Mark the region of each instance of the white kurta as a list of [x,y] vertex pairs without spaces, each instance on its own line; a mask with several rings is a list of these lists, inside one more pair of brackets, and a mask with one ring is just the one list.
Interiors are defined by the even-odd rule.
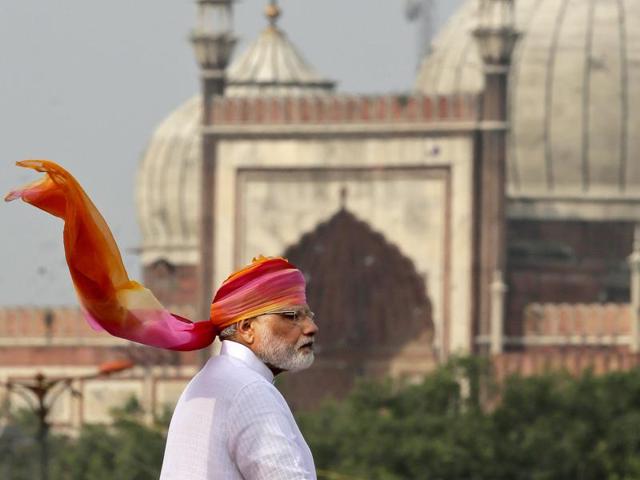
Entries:
[[311,453],[297,426],[287,403],[273,384],[273,374],[246,346],[230,341],[223,341],[220,355],[211,358],[204,367],[191,381],[179,399],[170,424],[160,480],[268,480],[297,480],[316,479],[315,469]]

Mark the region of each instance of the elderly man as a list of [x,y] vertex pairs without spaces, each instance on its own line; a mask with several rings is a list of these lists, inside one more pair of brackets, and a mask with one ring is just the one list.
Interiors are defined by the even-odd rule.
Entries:
[[180,398],[171,421],[160,480],[243,479],[316,479],[312,456],[283,397],[273,385],[274,376],[284,371],[296,371],[309,367],[314,359],[313,344],[318,328],[306,303],[303,277],[299,270],[285,260],[261,258],[228,279],[217,292],[211,310],[214,323],[226,325],[219,334],[222,341],[220,355],[213,357],[193,379]]
[[166,310],[148,289],[128,277],[115,241],[107,224],[75,178],[58,164],[45,160],[26,160],[17,164],[46,174],[40,179],[8,193],[4,200],[20,199],[64,220],[64,247],[71,277],[86,319],[93,328],[106,331],[115,336],[154,347],[183,351],[201,349],[211,344],[218,334],[223,341],[220,355],[211,359],[192,381],[180,398],[171,423],[161,478],[165,480],[244,479],[316,479],[312,457],[285,401],[272,384],[274,375],[284,371],[296,371],[307,367],[313,362],[313,340],[318,329],[307,306],[304,279],[300,271],[284,259],[261,257],[228,278],[215,295],[209,321],[192,322]]

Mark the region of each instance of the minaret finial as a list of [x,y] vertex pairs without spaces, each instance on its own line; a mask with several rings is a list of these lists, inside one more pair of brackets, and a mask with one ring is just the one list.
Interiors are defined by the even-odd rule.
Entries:
[[269,23],[271,28],[276,28],[277,21],[281,15],[281,10],[278,5],[277,0],[270,0],[270,1],[265,10],[265,14]]
[[340,190],[340,205],[342,210],[345,210],[347,205],[348,193],[348,189],[346,186],[342,186]]

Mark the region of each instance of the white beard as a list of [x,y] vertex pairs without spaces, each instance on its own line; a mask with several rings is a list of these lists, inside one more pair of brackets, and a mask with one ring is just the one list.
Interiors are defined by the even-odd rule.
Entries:
[[311,366],[314,360],[314,354],[312,350],[306,351],[300,350],[301,346],[308,343],[314,339],[308,336],[302,336],[298,341],[295,346],[288,344],[280,338],[272,334],[267,328],[261,329],[256,332],[260,339],[260,344],[264,347],[254,353],[266,364],[281,370],[294,372],[306,369]]

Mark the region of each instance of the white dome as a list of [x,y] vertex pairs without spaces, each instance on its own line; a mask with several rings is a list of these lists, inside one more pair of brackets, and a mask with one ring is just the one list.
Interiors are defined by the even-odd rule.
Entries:
[[[141,264],[146,265],[162,259],[174,264],[196,264],[199,258],[198,235],[200,183],[201,147],[200,129],[202,114],[202,96],[195,96],[176,109],[155,130],[141,161],[136,182],[136,198],[139,222],[142,232]],[[269,26],[252,46],[228,68],[228,86],[224,95],[233,97],[325,95],[333,89],[334,84],[322,78],[306,64],[296,49],[286,38],[285,34],[274,26]]]
[[142,233],[142,264],[147,265],[161,259],[174,264],[196,264],[198,257],[198,226],[200,187],[201,143],[200,130],[202,110],[202,97],[196,96],[186,102],[168,116],[157,128],[152,137],[140,163],[136,183],[136,198],[138,218]]
[[[509,104],[511,135],[508,153],[508,193],[511,199],[573,199],[574,203],[589,200],[607,202],[613,199],[624,201],[640,198],[640,97],[640,2],[636,0],[603,0],[596,2],[577,0],[516,0],[517,27],[522,36],[515,50],[510,80]],[[416,83],[416,89],[422,92],[444,94],[481,91],[483,84],[481,63],[471,31],[477,26],[477,0],[468,0],[434,41],[432,52],[423,62]]]

